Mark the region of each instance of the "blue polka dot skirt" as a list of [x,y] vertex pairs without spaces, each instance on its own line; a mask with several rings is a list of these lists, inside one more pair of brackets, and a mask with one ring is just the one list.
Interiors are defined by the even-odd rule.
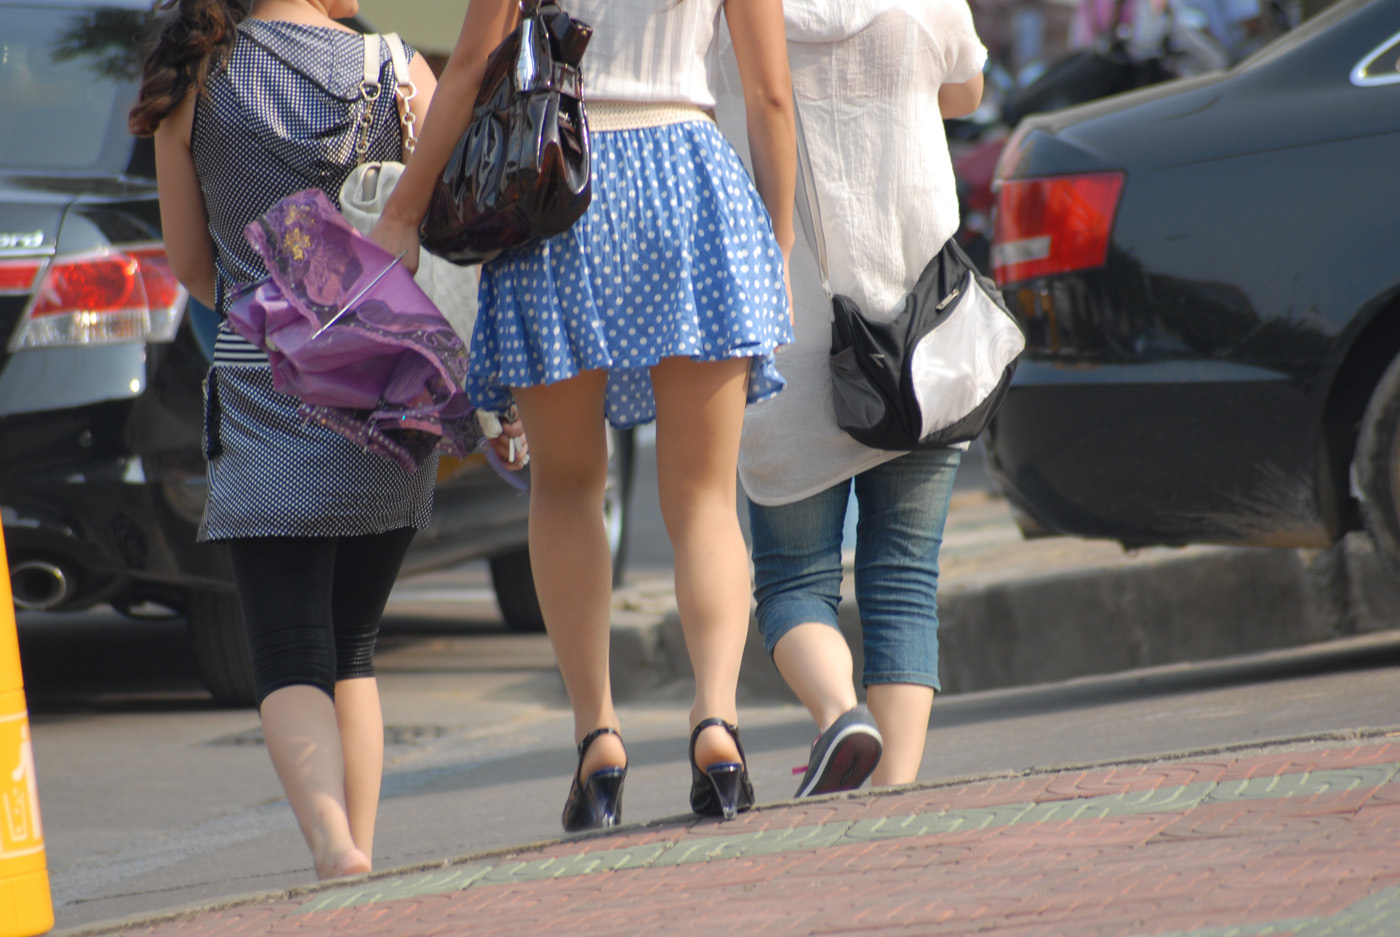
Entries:
[[793,341],[779,249],[766,211],[738,155],[711,121],[704,119],[655,127],[592,134],[592,201],[583,218],[564,234],[510,251],[483,265],[467,392],[477,406],[500,411],[509,402],[509,388],[554,383],[594,369],[607,369],[606,416],[614,426],[625,428],[654,420],[656,411],[648,368],[673,355],[709,362],[739,357],[752,358],[748,391],[749,403],[774,395],[785,385],[772,360],[776,347]]

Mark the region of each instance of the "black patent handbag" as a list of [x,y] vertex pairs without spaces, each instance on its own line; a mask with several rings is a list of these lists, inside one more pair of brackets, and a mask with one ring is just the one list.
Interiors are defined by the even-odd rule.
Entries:
[[430,251],[459,264],[479,263],[504,250],[567,231],[586,210],[591,197],[589,140],[580,61],[592,34],[591,27],[573,18],[552,0],[521,0],[521,21],[489,56],[471,122],[438,180],[421,229],[422,243]]

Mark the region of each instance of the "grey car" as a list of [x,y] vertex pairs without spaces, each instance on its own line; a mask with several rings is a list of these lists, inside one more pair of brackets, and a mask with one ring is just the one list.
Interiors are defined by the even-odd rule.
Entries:
[[[0,506],[15,604],[20,609],[61,612],[107,604],[128,615],[184,615],[204,682],[218,702],[242,706],[252,700],[252,684],[227,557],[220,546],[195,544],[195,531],[206,497],[201,441],[201,382],[208,365],[213,314],[192,302],[171,274],[162,245],[151,141],[134,139],[126,130],[126,114],[136,97],[144,49],[159,21],[148,0],[0,0],[0,284]],[[481,455],[441,462],[432,525],[417,537],[405,571],[414,572],[487,559],[506,625],[519,630],[542,629],[526,547],[527,498],[498,478]],[[607,519],[617,574],[621,575],[634,447],[631,433],[614,433]]]

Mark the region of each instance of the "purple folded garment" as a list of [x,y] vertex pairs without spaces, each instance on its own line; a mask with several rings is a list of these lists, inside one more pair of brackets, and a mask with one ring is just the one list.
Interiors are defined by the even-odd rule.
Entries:
[[231,326],[242,336],[268,353],[276,389],[300,399],[303,416],[412,471],[435,449],[459,457],[481,448],[484,438],[462,387],[467,368],[467,351],[461,339],[397,258],[353,229],[320,189],[309,189],[283,199],[245,229],[246,238],[264,259],[270,277],[238,297],[227,313]]

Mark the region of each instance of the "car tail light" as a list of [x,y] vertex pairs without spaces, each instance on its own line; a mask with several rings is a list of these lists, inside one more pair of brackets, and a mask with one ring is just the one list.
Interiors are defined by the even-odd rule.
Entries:
[[1079,175],[1000,181],[992,257],[995,279],[1001,285],[1103,265],[1106,259],[1110,235],[1125,176],[1119,172],[1104,172]]
[[28,295],[33,291],[37,277],[46,260],[41,258],[0,259],[0,295]]
[[162,245],[147,243],[77,255],[58,255],[48,265],[10,345],[11,351],[25,348],[124,343],[173,341],[188,295],[173,274]]

